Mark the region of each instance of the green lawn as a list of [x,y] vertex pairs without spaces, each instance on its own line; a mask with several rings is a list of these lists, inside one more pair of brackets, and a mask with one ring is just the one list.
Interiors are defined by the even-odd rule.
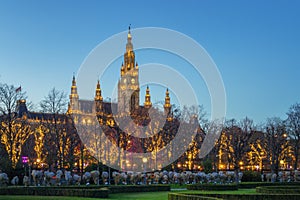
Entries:
[[[167,200],[168,194],[170,192],[145,192],[141,193],[124,193],[114,194],[110,194],[108,199],[101,198],[101,200],[112,200],[110,199],[121,200],[125,199],[128,200],[154,200],[152,199],[159,200]],[[42,196],[1,196],[0,194],[0,200],[94,200],[97,198],[92,198],[74,197],[62,197]]]
[[[180,191],[181,193],[196,194],[254,194],[256,193],[256,189],[240,189],[236,190],[220,191],[202,191],[192,190]],[[171,192],[173,192],[172,190]]]
[[[168,195],[169,191],[164,191],[166,192],[154,192],[132,193],[128,193],[110,194],[108,199],[102,199],[105,200],[124,200],[122,199],[131,200],[167,200]],[[71,197],[65,197],[37,196],[1,196],[0,194],[0,200],[95,200],[95,198]],[[193,190],[181,191],[170,191],[172,192],[176,192],[194,194],[247,194],[253,194],[255,193],[255,189],[238,189],[240,190],[232,191],[197,191]]]

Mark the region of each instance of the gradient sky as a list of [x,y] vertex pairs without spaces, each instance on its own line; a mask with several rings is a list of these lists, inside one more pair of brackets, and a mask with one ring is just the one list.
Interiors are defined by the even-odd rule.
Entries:
[[[277,1],[273,0],[255,1],[174,1],[68,1],[36,1],[28,0],[24,1],[0,0],[0,82],[21,86],[28,96],[34,103],[38,103],[48,92],[53,87],[63,90],[69,94],[73,72],[77,73],[81,64],[90,51],[102,41],[115,34],[126,30],[130,23],[133,28],[150,27],[162,27],[172,29],[183,33],[194,39],[206,49],[218,67],[223,79],[227,96],[227,118],[233,118],[240,119],[246,116],[252,118],[256,122],[263,122],[268,117],[278,116],[284,118],[288,109],[292,104],[300,101],[300,59],[300,1]],[[137,53],[137,61],[142,64],[148,60]],[[207,109],[211,107],[204,102],[204,107]],[[102,83],[105,98],[105,83]],[[161,97],[152,97],[158,99]]]

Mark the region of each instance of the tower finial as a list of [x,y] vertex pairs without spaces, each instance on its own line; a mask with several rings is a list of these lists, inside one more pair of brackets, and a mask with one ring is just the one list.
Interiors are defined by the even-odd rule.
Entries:
[[131,31],[131,23],[128,28],[127,42],[126,47],[126,52],[132,51],[133,50],[133,46],[131,42],[131,38],[132,40],[130,29]]
[[72,86],[76,86],[76,84],[75,73],[73,72],[72,85]]

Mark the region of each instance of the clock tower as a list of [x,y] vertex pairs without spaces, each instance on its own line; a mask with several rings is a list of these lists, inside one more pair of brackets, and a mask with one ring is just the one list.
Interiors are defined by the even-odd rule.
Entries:
[[127,38],[126,51],[124,54],[124,62],[122,63],[121,70],[121,74],[120,79],[118,83],[118,112],[121,113],[130,113],[139,108],[139,94],[140,90],[139,85],[139,76],[138,65],[135,61],[135,54],[133,50],[133,46],[131,41],[132,39],[130,29],[130,25],[129,28]]

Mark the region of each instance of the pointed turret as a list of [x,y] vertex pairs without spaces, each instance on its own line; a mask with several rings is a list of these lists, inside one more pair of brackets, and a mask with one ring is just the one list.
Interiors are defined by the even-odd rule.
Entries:
[[100,81],[98,80],[96,88],[95,97],[95,101],[102,101],[103,99],[101,92]]
[[124,65],[122,62],[121,71],[121,77],[125,74],[125,70]]
[[170,114],[171,106],[170,102],[169,91],[167,87],[165,99],[164,109],[165,115],[169,115]]
[[96,108],[95,106],[95,108],[97,115],[101,115],[103,110],[102,111],[103,105],[103,98],[101,92],[100,81],[98,80],[95,93],[95,99],[94,97],[95,103]]
[[151,108],[152,106],[150,92],[149,87],[147,86],[145,98],[144,107],[147,108]]
[[76,82],[75,77],[75,75],[73,75],[73,77],[71,89],[71,95],[78,95],[77,90]]
[[70,107],[69,112],[72,113],[75,111],[78,111],[79,106],[78,105],[78,101],[79,97],[77,92],[77,88],[76,84],[75,75],[73,75],[73,77],[71,89],[71,93],[69,97],[70,99]]
[[70,101],[68,104],[68,108],[66,113],[69,114],[71,114],[71,110]]

